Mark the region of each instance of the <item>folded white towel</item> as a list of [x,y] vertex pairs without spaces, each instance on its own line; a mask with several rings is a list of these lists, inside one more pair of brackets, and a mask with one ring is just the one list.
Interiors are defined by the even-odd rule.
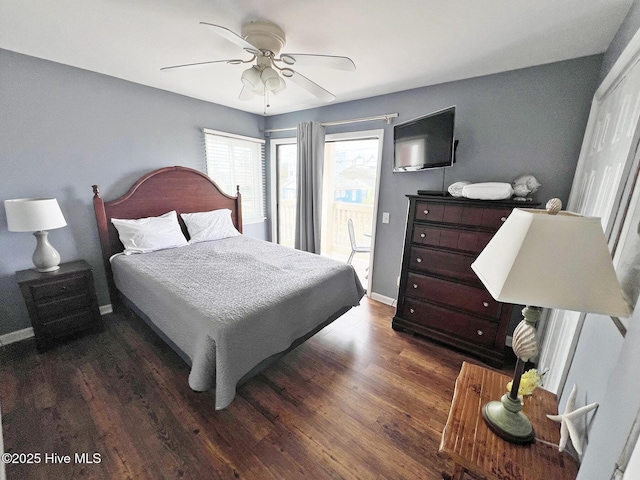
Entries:
[[476,183],[464,186],[462,189],[462,196],[470,199],[491,200],[495,200],[508,199],[513,195],[514,191],[511,185],[512,184],[500,182],[488,182],[484,183]]

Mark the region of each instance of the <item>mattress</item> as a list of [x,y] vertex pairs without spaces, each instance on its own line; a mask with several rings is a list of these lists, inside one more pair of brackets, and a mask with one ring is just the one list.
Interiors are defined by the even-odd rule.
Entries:
[[193,390],[203,391],[215,388],[216,409],[226,408],[233,400],[237,383],[244,375],[266,358],[286,350],[293,342],[321,325],[333,314],[343,308],[357,305],[365,292],[350,264],[244,236],[229,238],[143,254],[117,255],[111,261],[116,287],[142,312],[189,358],[191,366],[189,385]]

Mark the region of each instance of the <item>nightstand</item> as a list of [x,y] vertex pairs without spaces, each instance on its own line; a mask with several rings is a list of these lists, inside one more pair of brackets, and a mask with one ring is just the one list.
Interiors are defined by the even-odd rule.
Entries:
[[524,397],[523,411],[532,423],[535,433],[535,442],[525,445],[519,445],[507,442],[493,433],[482,418],[481,409],[486,402],[500,398],[506,391],[506,384],[512,378],[497,372],[464,362],[456,382],[452,404],[446,424],[443,431],[440,451],[450,457],[456,466],[451,480],[469,480],[473,479],[492,480],[575,480],[579,466],[567,452],[558,452],[558,445],[560,434],[560,426],[547,418],[545,414],[557,414],[557,395],[538,387],[532,395]]
[[16,277],[26,304],[34,332],[37,348],[41,352],[47,349],[51,344],[60,339],[76,333],[91,330],[97,331],[102,330],[103,326],[97,300],[91,266],[83,260],[61,264],[59,269],[53,272],[42,273],[34,269],[24,270],[16,272]]

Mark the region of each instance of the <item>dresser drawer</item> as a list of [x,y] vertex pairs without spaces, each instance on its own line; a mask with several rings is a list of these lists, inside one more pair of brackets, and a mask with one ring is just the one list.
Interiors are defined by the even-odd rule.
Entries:
[[403,318],[411,322],[433,329],[450,334],[470,342],[487,347],[493,346],[495,342],[497,331],[497,324],[473,316],[439,307],[438,306],[407,297],[405,300],[403,310],[401,314]]
[[91,305],[89,296],[86,289],[79,294],[77,294],[72,296],[54,297],[54,300],[46,302],[40,302],[36,304],[38,322],[43,324],[48,322],[47,320],[57,317],[65,316],[81,310],[89,309]]
[[480,285],[480,281],[469,265],[476,259],[476,255],[459,252],[453,252],[417,247],[411,247],[409,263],[409,268],[415,271],[429,273],[433,273],[467,281]]
[[473,313],[495,318],[497,322],[501,309],[501,304],[493,299],[489,293],[484,289],[451,282],[436,278],[409,273],[408,278],[405,295],[428,300],[451,306],[451,307],[466,310]]
[[86,290],[88,281],[84,275],[78,275],[68,278],[62,278],[56,281],[45,282],[36,284],[30,286],[31,293],[34,301],[37,302],[62,295],[72,295]]
[[491,239],[494,233],[476,231],[456,230],[431,226],[419,225],[415,225],[412,239],[413,243],[425,245],[441,247],[477,253],[481,252]]
[[444,205],[435,203],[423,202],[416,202],[415,219],[419,220],[450,224],[473,226],[489,228],[494,230],[498,229],[510,214],[513,208],[483,208],[476,206],[454,205]]

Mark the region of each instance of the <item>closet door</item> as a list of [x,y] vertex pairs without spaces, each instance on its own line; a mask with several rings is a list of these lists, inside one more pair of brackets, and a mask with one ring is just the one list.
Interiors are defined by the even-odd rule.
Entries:
[[[614,82],[608,77],[595,95],[572,187],[567,210],[590,216],[600,217],[607,238],[611,236],[621,198],[638,144],[637,131],[638,118],[640,114],[640,67],[637,57]],[[563,310],[551,309],[548,318],[539,360],[540,371],[549,370],[544,380],[544,388],[560,395],[571,361],[585,314]]]
[[624,185],[621,181],[623,172],[635,153],[635,148],[631,148],[634,140],[640,109],[640,68],[636,62],[633,69],[607,93],[598,106],[594,121],[589,120],[589,125],[594,124],[586,136],[577,168],[567,209],[584,215],[600,217],[606,234],[610,235],[616,210],[614,206],[619,199]]

